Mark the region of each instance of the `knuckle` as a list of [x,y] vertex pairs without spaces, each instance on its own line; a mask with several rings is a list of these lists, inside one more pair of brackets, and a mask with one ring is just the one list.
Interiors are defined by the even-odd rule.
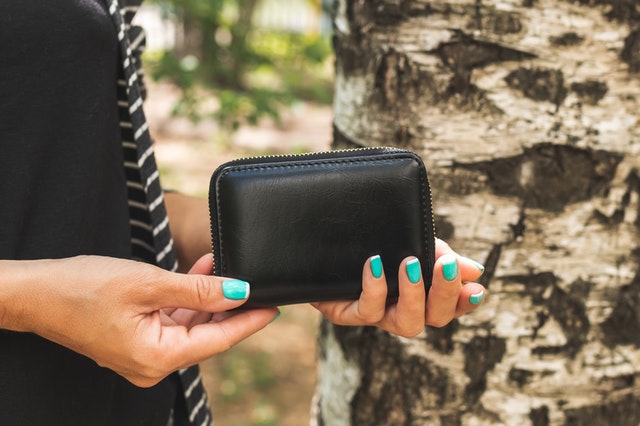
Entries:
[[449,324],[450,320],[451,319],[440,318],[436,318],[429,321],[429,325],[435,328],[440,328],[444,327]]
[[380,312],[374,312],[360,313],[361,320],[366,323],[371,324],[376,324],[380,322],[383,318],[384,316],[384,311]]
[[151,379],[147,377],[135,376],[137,377],[124,377],[126,378],[133,384],[138,387],[143,388],[149,388],[155,385],[161,381],[161,379]]
[[148,387],[156,384],[169,374],[172,370],[168,365],[166,357],[153,351],[145,349],[140,350],[134,350],[131,357],[132,361],[131,366],[136,375],[141,383],[149,383]]
[[212,296],[214,292],[213,287],[209,281],[205,276],[195,275],[196,276],[191,275],[192,281],[191,285],[193,286],[196,296],[197,300],[200,305],[206,305],[210,301]]
[[220,342],[217,349],[218,349],[218,353],[223,353],[228,351],[233,348],[234,344],[234,343],[227,338],[226,338],[221,342]]
[[412,338],[417,336],[423,332],[424,330],[424,326],[422,326],[416,327],[418,326],[404,330],[399,334],[403,337],[408,338]]
[[[374,286],[367,286],[363,291],[369,299],[376,300],[382,300],[386,299],[388,290],[386,285],[376,285]],[[378,284],[380,283],[375,283]]]
[[415,337],[423,332],[425,328],[424,322],[424,318],[421,320],[417,320],[413,319],[409,321],[410,320],[400,320],[395,323],[395,330],[394,334],[396,334],[402,337],[409,338]]
[[145,366],[147,367],[136,373],[140,376],[140,381],[149,385],[147,386],[152,386],[156,384],[166,377],[168,373],[165,374],[160,372],[157,368],[149,366]]
[[218,341],[216,343],[216,352],[218,353],[222,353],[227,351],[231,349],[234,345],[234,344],[233,340],[229,334],[227,329],[223,327],[222,329],[221,327],[222,338]]
[[166,281],[165,271],[142,263],[129,271],[125,275],[116,277],[110,284],[117,286],[120,293],[129,295],[138,301],[149,303],[156,295],[157,284]]

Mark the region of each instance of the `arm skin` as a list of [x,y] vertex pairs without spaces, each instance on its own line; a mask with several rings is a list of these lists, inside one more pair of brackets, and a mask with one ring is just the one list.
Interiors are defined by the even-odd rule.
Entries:
[[138,386],[152,386],[174,371],[197,363],[226,350],[270,323],[279,311],[275,308],[228,313],[227,311],[241,305],[247,299],[233,300],[225,297],[222,290],[225,278],[209,276],[213,260],[211,254],[201,258],[193,267],[190,275],[169,272],[144,263],[98,256],[85,256],[56,260],[16,261],[0,261],[0,328],[22,332],[32,332],[92,359],[99,365],[113,370]]
[[[399,266],[398,272],[400,292],[398,303],[387,307],[386,298],[386,281],[384,276],[377,279],[372,274],[368,259],[363,269],[363,291],[359,300],[315,303],[311,304],[317,309],[330,321],[342,325],[372,325],[380,327],[392,333],[411,338],[423,331],[425,325],[440,327],[447,325],[450,321],[471,311],[479,306],[486,295],[486,289],[475,281],[483,274],[483,267],[475,262],[454,252],[445,241],[436,239],[436,261],[429,296],[425,304],[425,288],[422,276],[418,283],[411,283],[406,272],[406,265],[412,258],[405,259]],[[180,264],[190,265],[193,260],[205,253],[211,253],[208,205],[206,200],[175,193],[168,193],[165,198],[176,249]],[[456,273],[453,279],[447,280],[442,273],[445,264],[455,264]],[[476,304],[470,303],[475,298]]]
[[178,250],[191,267],[189,274],[173,273],[145,263],[99,256],[81,256],[65,259],[24,261],[0,260],[0,328],[20,332],[31,332],[91,358],[99,365],[113,370],[138,386],[152,386],[174,371],[197,363],[226,350],[269,324],[277,316],[278,308],[227,312],[246,302],[246,294],[225,296],[224,291],[227,278],[210,276],[214,262],[208,244],[208,221],[196,207],[199,200],[186,198],[178,210],[186,220],[179,224],[183,236],[194,230],[203,230],[202,238],[187,239],[186,250]]
[[210,220],[207,200],[174,192],[165,193],[165,204],[169,220],[180,271],[185,272],[202,256],[212,252],[210,226]]
[[[213,258],[210,252],[208,215],[206,202],[177,194],[167,196],[177,250],[185,265],[197,258],[187,274],[169,272],[145,263],[99,256],[80,256],[66,259],[23,261],[0,260],[0,328],[21,332],[31,332],[93,359],[98,364],[113,370],[138,386],[152,386],[174,371],[194,364],[226,350],[269,324],[277,316],[278,308],[227,312],[246,301],[246,295],[241,299],[225,297],[224,290],[227,278],[212,276]],[[459,256],[445,243],[438,239],[433,281],[427,302],[422,277],[414,283],[409,280],[405,265],[411,258],[405,259],[399,267],[400,295],[397,304],[386,306],[386,285],[384,276],[375,278],[368,259],[363,267],[363,290],[359,300],[316,303],[315,307],[334,323],[345,325],[374,325],[401,336],[410,337],[419,334],[426,324],[439,327],[479,306],[478,294],[483,295],[485,290],[480,284],[469,282],[478,278],[483,271],[473,261]],[[443,272],[444,263],[449,265],[448,280]],[[451,268],[454,263],[456,267],[453,278]],[[476,305],[470,302],[474,294]]]

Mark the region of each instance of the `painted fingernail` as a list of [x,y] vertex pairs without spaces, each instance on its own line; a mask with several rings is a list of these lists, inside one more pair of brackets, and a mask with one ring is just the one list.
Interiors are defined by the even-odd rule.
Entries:
[[449,281],[453,281],[457,277],[458,273],[458,269],[457,260],[455,256],[451,255],[444,255],[448,257],[443,260],[442,271],[445,280]]
[[278,311],[276,315],[270,322],[271,323],[275,322],[281,315],[281,311]]
[[470,296],[469,300],[472,305],[476,305],[480,303],[483,299],[484,295],[484,291],[480,291],[479,293],[473,294]]
[[470,263],[479,270],[482,272],[480,273],[484,273],[485,269],[485,267],[481,264],[474,260],[467,257],[464,257],[465,261],[469,262]]
[[222,283],[222,288],[224,296],[228,299],[233,300],[240,300],[245,299],[249,297],[250,289],[249,283],[241,280],[227,280]]
[[406,270],[408,278],[411,283],[416,284],[420,281],[421,277],[421,269],[420,264],[418,259],[411,259],[406,264]]
[[376,255],[370,258],[370,266],[372,274],[374,278],[378,279],[382,277],[383,269],[381,258],[379,255]]

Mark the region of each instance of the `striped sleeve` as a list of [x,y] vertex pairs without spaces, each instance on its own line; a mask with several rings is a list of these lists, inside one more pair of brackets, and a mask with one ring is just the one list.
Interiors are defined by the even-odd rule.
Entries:
[[[132,254],[135,259],[152,263],[169,270],[177,270],[177,263],[157,167],[155,160],[154,150],[145,115],[142,107],[144,95],[140,70],[140,55],[144,46],[144,32],[130,24],[142,0],[106,0],[118,34],[122,64],[120,68],[117,87],[120,126],[129,204]],[[194,365],[178,373],[184,394],[189,424],[208,426],[213,424],[210,408],[198,366]]]

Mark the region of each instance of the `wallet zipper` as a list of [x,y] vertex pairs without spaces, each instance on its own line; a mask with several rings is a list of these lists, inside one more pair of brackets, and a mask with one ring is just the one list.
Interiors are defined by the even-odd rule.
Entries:
[[280,159],[297,158],[303,159],[307,158],[316,159],[322,159],[326,156],[329,156],[338,153],[357,153],[365,151],[376,151],[393,153],[407,151],[399,148],[387,147],[366,147],[345,149],[298,153],[262,155],[256,156],[242,157],[228,162],[224,164],[225,166],[236,165],[240,165],[258,160],[263,160],[267,162],[270,160]]
[[[281,159],[298,158],[303,159],[307,158],[314,159],[322,159],[329,155],[333,155],[337,153],[357,153],[367,151],[376,151],[392,153],[406,152],[406,150],[398,148],[381,146],[383,147],[368,147],[354,148],[335,150],[329,150],[314,152],[283,154],[278,154],[255,156],[242,157],[225,163],[221,166],[228,166],[248,164],[257,161],[268,163],[271,160]],[[213,262],[212,269],[215,274],[216,260],[214,230],[214,220],[211,208],[209,208],[209,216],[211,229]],[[427,187],[430,205],[431,205],[431,223],[434,236],[436,232],[435,225],[435,219],[433,211],[433,200],[430,181],[427,177]]]

